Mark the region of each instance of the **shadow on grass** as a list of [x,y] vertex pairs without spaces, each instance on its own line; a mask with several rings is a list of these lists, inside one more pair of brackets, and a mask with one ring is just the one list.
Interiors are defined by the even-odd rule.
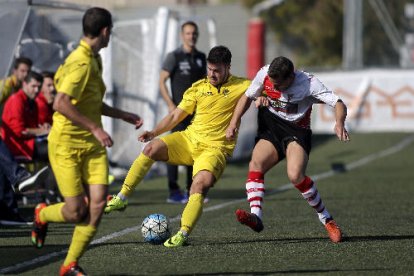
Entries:
[[344,238],[344,241],[349,242],[353,242],[372,241],[383,241],[402,240],[414,240],[414,235],[401,235],[395,236],[387,235],[384,235],[380,236],[353,236],[349,237],[349,236]]
[[[315,237],[313,238],[279,238],[263,239],[257,238],[259,239],[254,239],[234,241],[230,241],[226,240],[222,242],[213,241],[204,243],[202,244],[213,245],[226,245],[235,244],[258,243],[267,243],[271,242],[286,243],[312,243],[321,241],[321,242],[330,240],[325,237]],[[414,235],[400,235],[396,236],[386,235],[381,236],[354,236],[352,237],[348,236],[344,236],[342,241],[340,244],[344,243],[348,243],[370,241],[381,241],[404,240],[414,240]]]
[[227,241],[219,242],[215,241],[202,243],[204,244],[211,245],[225,245],[238,244],[259,243],[267,243],[271,242],[284,243],[312,243],[320,241],[326,241],[326,239],[327,238],[321,237],[313,238],[281,238],[261,239],[255,239],[245,240],[231,241],[225,240]]
[[[342,272],[348,273],[355,272],[366,272],[385,271],[389,271],[392,269],[374,268],[365,268],[363,269],[302,269],[294,270],[296,269],[289,270],[285,270],[263,271],[254,271],[226,272],[204,273],[197,273],[196,275],[264,275],[285,274],[290,274],[313,273],[319,273]],[[169,275],[173,276],[178,275],[184,276],[189,275],[194,275],[196,274],[186,274],[160,274],[163,275]],[[129,274],[124,274],[127,275]]]
[[[15,261],[8,264],[1,264],[0,270],[9,267],[13,268],[11,272],[4,272],[4,274],[19,274],[30,271],[34,269],[42,267],[51,263],[59,260],[63,260],[66,254],[63,250],[67,250],[67,245],[46,245],[40,250],[35,248],[31,246],[2,246],[0,253],[3,257],[3,250],[7,254],[15,254]],[[17,267],[25,263],[26,262],[31,263],[21,268]],[[41,259],[46,255],[50,255],[47,261]],[[14,268],[14,266],[18,266]],[[19,258],[16,257],[19,256]]]

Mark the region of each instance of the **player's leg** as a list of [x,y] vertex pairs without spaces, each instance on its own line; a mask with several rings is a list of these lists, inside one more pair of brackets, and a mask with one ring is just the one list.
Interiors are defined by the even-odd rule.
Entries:
[[167,179],[168,183],[169,193],[167,200],[167,203],[181,203],[184,199],[184,197],[182,193],[178,184],[178,167],[177,165],[173,165],[167,164]]
[[[143,151],[133,163],[130,168],[122,186],[121,191],[110,200],[105,208],[104,212],[107,213],[117,210],[121,211],[125,209],[128,203],[127,199],[132,193],[148,172],[155,161],[166,161],[170,162],[171,154],[174,156],[179,156],[178,152],[186,150],[186,145],[188,142],[182,134],[181,132],[176,132],[152,141],[146,145]],[[190,158],[181,164],[192,164],[192,159]],[[172,164],[180,164],[182,163],[172,162]]]
[[63,223],[66,222],[76,222],[80,221],[85,217],[87,210],[85,203],[83,199],[85,194],[82,185],[80,164],[81,164],[79,149],[73,149],[64,145],[59,144],[49,143],[49,157],[51,166],[54,172],[59,189],[64,198],[64,202],[58,203],[48,206],[44,203],[38,204],[35,209],[34,220],[32,234],[32,244],[38,248],[43,246],[46,236],[49,222]]
[[105,213],[109,213],[116,210],[119,211],[123,211],[127,207],[128,203],[128,198],[133,192],[138,184],[143,180],[145,176],[148,172],[155,161],[164,161],[168,160],[168,150],[167,146],[163,141],[159,139],[155,139],[145,146],[143,151],[135,160],[131,166],[125,179],[120,192],[112,197],[110,201],[108,201],[104,210]]
[[186,194],[180,188],[178,184],[178,182],[179,166],[175,165],[167,164],[167,170],[168,182],[169,194],[167,199],[167,203],[178,204],[186,203],[188,198]]
[[[188,199],[187,193],[182,191],[179,186],[178,182],[179,174],[179,166],[175,165],[167,164],[168,184],[170,194],[167,200],[167,203],[186,203]],[[187,117],[177,125],[173,128],[172,132],[180,132],[185,130],[191,121],[189,117],[193,117],[191,116]],[[188,184],[188,177],[187,180],[187,189],[191,184],[191,180],[192,174],[190,177],[190,184]],[[188,174],[188,169],[187,172]]]
[[[190,192],[193,179],[193,166],[187,166],[185,167],[186,177],[186,182],[185,203],[189,200],[188,199]],[[175,130],[180,131],[184,131],[191,123],[193,116],[187,116],[175,129]],[[206,197],[205,196],[204,203],[208,202],[208,198]]]
[[249,169],[248,178],[246,184],[247,198],[250,204],[251,212],[255,214],[260,218],[262,217],[262,208],[261,204],[263,201],[264,192],[265,188],[264,183],[264,176],[266,172],[276,165],[279,161],[279,156],[277,151],[272,143],[266,140],[260,139],[256,145],[253,151],[251,160],[249,163]]
[[182,246],[185,242],[188,236],[193,230],[203,211],[204,199],[209,190],[220,177],[226,166],[226,156],[224,152],[217,149],[211,149],[207,148],[197,156],[195,156],[194,166],[193,166],[195,175],[194,175],[189,198],[181,217],[181,227],[177,234],[169,239],[163,244],[167,247],[173,247]]
[[288,177],[291,182],[301,193],[304,198],[308,203],[317,213],[318,217],[321,222],[327,229],[330,237],[333,242],[339,242],[341,239],[341,233],[339,228],[334,221],[324,204],[314,182],[310,177],[305,175],[308,159],[308,155],[302,146],[298,142],[294,141],[288,144],[286,152],[287,166],[287,171]]
[[159,139],[155,139],[145,146],[142,153],[138,157],[133,163],[128,173],[121,190],[122,194],[127,197],[134,191],[136,186],[140,183],[147,173],[155,161],[168,161],[168,148],[166,144],[163,140]]
[[241,209],[236,210],[236,216],[239,222],[248,226],[257,232],[263,231],[262,216],[262,206],[265,190],[264,177],[265,173],[279,162],[279,155],[276,149],[272,143],[261,138],[256,144],[252,154],[251,160],[249,164],[249,171],[246,183],[246,189],[247,197],[250,207],[250,213]]
[[215,182],[215,177],[211,172],[207,171],[200,171],[194,176],[192,185],[191,186],[190,195],[187,203],[183,211],[181,221],[181,225],[180,229],[176,235],[167,240],[164,244],[167,247],[176,247],[184,245],[190,233],[191,233],[202,214],[205,196],[210,188],[212,187]]
[[183,212],[181,222],[181,231],[185,231],[185,233],[190,234],[198,220],[201,215],[203,207],[204,200],[209,190],[214,184],[216,180],[215,176],[211,172],[206,170],[200,171],[194,176],[190,191],[189,199],[187,204]]
[[83,155],[82,178],[85,183],[85,193],[86,197],[83,198],[83,204],[87,209],[86,216],[76,224],[70,246],[67,255],[61,268],[61,275],[68,271],[75,269],[81,269],[78,265],[79,260],[92,240],[96,233],[106,203],[106,199],[108,183],[108,162],[105,149],[100,147],[98,148],[94,148]]
[[64,272],[74,268],[76,269],[80,269],[78,264],[79,260],[82,256],[95,235],[97,231],[97,228],[101,219],[106,202],[107,189],[107,185],[94,184],[96,185],[89,185],[88,208],[88,212],[87,216],[83,221],[76,224],[70,246],[67,255],[61,268],[61,274],[64,274]]
[[193,174],[193,167],[191,166],[186,166],[186,188],[189,195],[190,192],[192,183],[193,179],[192,180]]

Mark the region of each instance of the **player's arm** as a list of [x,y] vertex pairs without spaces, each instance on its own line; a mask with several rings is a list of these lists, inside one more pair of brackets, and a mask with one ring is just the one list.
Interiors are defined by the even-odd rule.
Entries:
[[345,104],[343,103],[341,99],[339,99],[336,103],[334,108],[335,110],[335,117],[336,121],[334,130],[337,136],[340,141],[349,141],[350,139],[347,131],[345,127],[345,121],[347,113],[347,108]]
[[232,118],[226,131],[226,137],[228,140],[232,140],[236,137],[238,130],[238,128],[240,125],[241,118],[248,109],[250,107],[252,100],[244,94],[243,94],[239,100],[235,108]]
[[161,70],[159,78],[159,83],[161,96],[162,96],[168,107],[169,112],[172,112],[176,107],[170,96],[166,83],[169,78],[170,78],[170,74],[169,72],[165,70]]
[[162,119],[156,126],[152,131],[146,131],[138,137],[138,140],[142,142],[146,142],[151,140],[161,134],[172,129],[179,123],[186,118],[189,114],[187,113],[183,110],[179,108],[175,108],[174,111],[171,112]]
[[55,98],[53,105],[54,110],[60,113],[66,117],[70,120],[75,124],[91,132],[95,137],[101,144],[103,146],[110,147],[114,144],[109,134],[103,130],[103,128],[98,125],[87,117],[80,113],[78,109],[72,104],[70,96],[66,94],[58,92]]
[[333,91],[329,89],[316,77],[312,76],[311,81],[311,88],[310,86],[311,96],[320,102],[328,104],[330,106],[334,107],[335,113],[335,118],[336,122],[335,125],[334,130],[337,136],[340,141],[350,141],[349,136],[347,131],[345,127],[345,121],[347,114],[347,107],[343,102]]
[[139,115],[121,110],[117,108],[113,107],[110,106],[103,102],[102,107],[102,115],[108,116],[113,118],[120,119],[124,120],[124,121],[129,123],[135,125],[136,130],[137,129],[141,127],[143,123],[143,121]]

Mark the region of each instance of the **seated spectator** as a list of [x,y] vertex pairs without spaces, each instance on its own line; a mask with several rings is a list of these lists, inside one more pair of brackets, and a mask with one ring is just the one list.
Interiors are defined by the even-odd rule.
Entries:
[[36,96],[40,90],[42,80],[42,76],[35,72],[29,72],[22,84],[22,89],[9,97],[5,104],[2,117],[3,123],[1,132],[5,143],[15,157],[23,157],[30,160],[35,159],[41,161],[48,161],[47,150],[47,139],[36,139],[36,137],[44,137],[49,133],[50,125],[48,124],[39,125],[38,120],[38,112],[35,100]]
[[38,110],[38,123],[42,125],[46,123],[52,126],[53,107],[53,103],[56,93],[53,81],[54,77],[54,73],[50,72],[42,72],[43,80],[41,91],[36,98],[36,102]]
[[[50,129],[50,123],[39,124],[38,109],[35,99],[39,93],[43,78],[41,75],[35,72],[29,72],[22,84],[22,89],[9,97],[4,106],[2,118],[3,119],[2,134],[5,143],[10,150],[14,157],[22,158],[28,160],[34,160],[44,162],[48,162],[47,140],[47,135]],[[47,191],[46,197],[51,202],[59,201],[59,196],[53,174],[48,173],[49,177],[43,180],[44,187]]]
[[48,167],[45,167],[33,175],[31,174],[24,168],[18,164],[2,140],[0,138],[0,225],[25,225],[29,223],[19,215],[17,201],[15,191],[16,190],[23,192],[37,186],[44,181],[48,174]]
[[24,79],[27,75],[31,69],[32,62],[29,58],[22,57],[15,59],[14,67],[12,75],[4,80],[0,81],[0,104],[3,105],[8,98],[14,93],[21,89],[22,83]]

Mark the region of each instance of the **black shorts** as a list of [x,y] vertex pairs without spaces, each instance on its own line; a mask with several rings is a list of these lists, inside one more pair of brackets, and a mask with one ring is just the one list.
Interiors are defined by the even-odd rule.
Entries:
[[295,141],[303,148],[309,156],[311,149],[311,141],[312,131],[298,126],[277,116],[272,113],[265,107],[260,107],[258,114],[258,128],[257,135],[255,139],[256,144],[260,139],[266,140],[272,143],[277,151],[279,156],[279,160],[283,160],[286,156],[286,150],[287,146],[290,142]]

